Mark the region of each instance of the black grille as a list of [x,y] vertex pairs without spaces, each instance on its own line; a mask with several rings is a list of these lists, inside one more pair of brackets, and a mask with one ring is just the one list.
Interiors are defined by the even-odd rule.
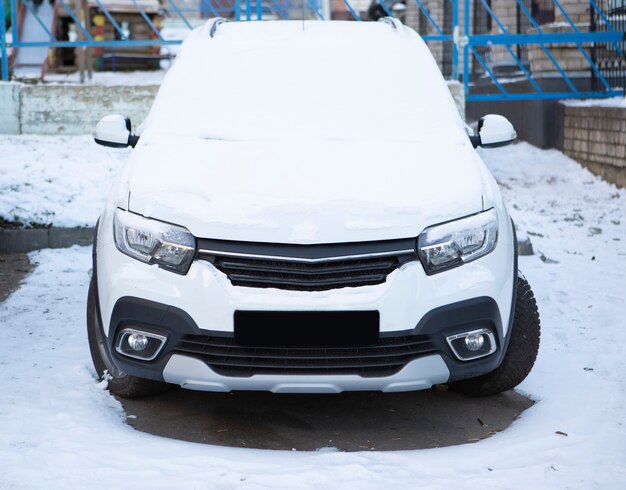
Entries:
[[217,257],[212,261],[216,268],[225,273],[234,285],[241,286],[316,291],[344,287],[350,287],[379,284],[385,282],[387,275],[399,266],[399,261],[397,257],[374,258],[316,263],[309,263],[289,261]]
[[189,335],[183,337],[174,352],[194,356],[206,362],[213,370],[222,375],[243,377],[259,374],[353,374],[369,377],[389,376],[397,372],[410,361],[437,350],[428,336],[383,337],[374,345],[358,347],[254,347],[237,345],[235,338],[197,335]]
[[383,283],[391,272],[405,262],[418,259],[415,249],[415,238],[362,242],[300,245],[292,244],[229,241],[210,239],[198,239],[198,259],[210,261],[217,269],[226,274],[233,285],[240,286],[308,291],[318,291],[346,287],[353,287],[378,284]]

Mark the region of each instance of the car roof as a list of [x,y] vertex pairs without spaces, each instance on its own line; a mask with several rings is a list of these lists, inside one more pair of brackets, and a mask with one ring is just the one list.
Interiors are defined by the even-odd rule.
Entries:
[[[403,25],[397,20],[387,19],[377,22],[288,20],[275,20],[231,22],[220,19],[210,19],[202,28],[210,30],[216,20],[219,26],[214,29],[214,37],[229,36],[233,41],[236,37],[242,39],[251,38],[260,43],[277,41],[282,36],[288,36],[292,39],[297,38],[322,39],[331,40],[338,43],[351,42],[350,39],[359,36],[378,42],[386,38],[387,42],[397,43],[402,40],[409,40],[415,36],[415,31]],[[376,36],[375,41],[371,36]]]
[[462,127],[456,108],[437,65],[424,42],[413,30],[399,23],[334,21],[280,21],[225,22],[214,28],[214,20],[193,31],[183,44],[181,51],[165,79],[144,128],[217,139],[267,139],[286,137],[336,139],[389,139],[414,140],[420,132],[442,131]]

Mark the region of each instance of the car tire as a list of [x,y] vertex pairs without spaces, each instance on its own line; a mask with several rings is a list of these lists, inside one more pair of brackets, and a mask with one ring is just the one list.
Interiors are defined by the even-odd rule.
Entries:
[[450,388],[455,391],[470,396],[487,396],[497,394],[512,389],[518,385],[527,377],[535,362],[538,352],[540,340],[540,320],[534,295],[526,279],[520,275],[517,279],[517,287],[514,317],[511,334],[506,354],[500,366],[493,371],[485,375],[450,383]]
[[133,398],[158,394],[167,390],[172,386],[165,383],[136,377],[125,373],[116,368],[110,359],[110,354],[107,347],[97,312],[96,303],[96,284],[94,275],[91,280],[89,288],[87,306],[87,325],[88,341],[93,364],[99,380],[108,379],[108,391],[123,398]]

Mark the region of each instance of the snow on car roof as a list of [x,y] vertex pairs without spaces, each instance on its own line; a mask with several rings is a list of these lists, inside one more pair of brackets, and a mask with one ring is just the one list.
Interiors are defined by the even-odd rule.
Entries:
[[380,22],[263,21],[220,24],[210,38],[211,22],[193,31],[184,42],[180,53],[165,79],[142,131],[195,136],[211,139],[241,140],[272,139],[289,137],[310,139],[361,140],[377,139],[411,141],[443,137],[447,140],[466,138],[460,118],[437,65],[425,44],[413,29]]

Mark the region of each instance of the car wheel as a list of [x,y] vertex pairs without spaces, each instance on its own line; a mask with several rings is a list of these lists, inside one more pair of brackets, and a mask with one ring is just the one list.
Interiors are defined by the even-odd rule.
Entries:
[[132,398],[157,394],[165,391],[171,387],[165,383],[136,377],[120,371],[111,361],[109,353],[96,309],[96,285],[94,276],[91,280],[89,288],[87,307],[87,325],[88,341],[93,364],[99,379],[107,379],[109,392],[125,398]]
[[532,369],[537,356],[540,340],[540,321],[536,302],[530,286],[525,278],[518,276],[517,281],[517,290],[514,317],[508,348],[503,361],[499,367],[486,375],[450,383],[450,388],[460,393],[472,396],[486,396],[501,393],[515,387],[523,381]]

